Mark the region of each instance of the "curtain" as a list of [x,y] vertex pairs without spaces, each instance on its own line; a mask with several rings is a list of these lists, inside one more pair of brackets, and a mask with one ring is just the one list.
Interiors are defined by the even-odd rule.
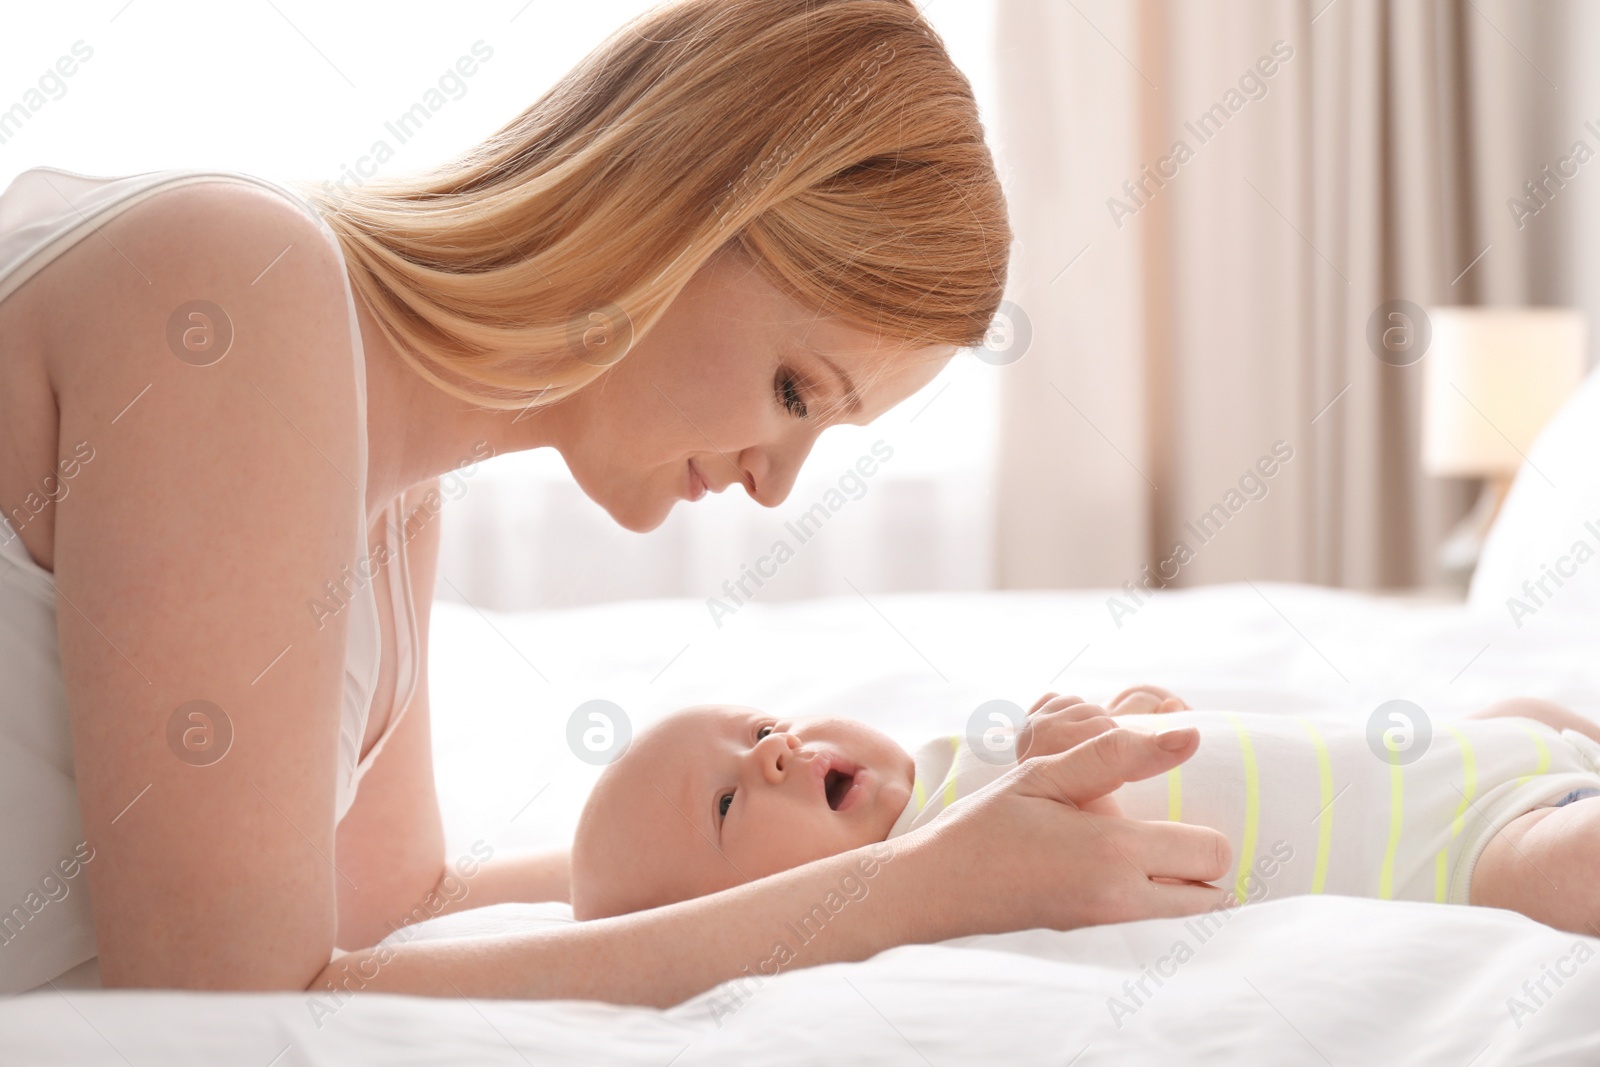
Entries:
[[746,606],[817,596],[853,596],[913,590],[970,590],[991,588],[988,511],[972,508],[966,492],[971,479],[884,472],[875,479],[850,478],[836,469],[832,481],[800,485],[790,502],[774,513],[758,507],[738,491],[676,508],[664,526],[647,536],[627,532],[588,499],[570,478],[478,477],[447,505],[436,597],[489,610],[516,611],[660,597],[686,597],[706,602],[707,620],[718,630]]
[[1471,504],[1473,485],[1425,477],[1419,463],[1420,387],[1427,308],[1455,304],[1579,304],[1597,312],[1593,242],[1600,163],[1563,163],[1580,139],[1600,150],[1596,79],[1580,50],[1600,19],[1587,5],[1354,0],[1265,3],[1242,0],[1000,0],[998,36],[1002,162],[1018,234],[1012,298],[1033,340],[1003,371],[997,506],[998,583],[1008,587],[1096,585],[1156,588],[1254,577],[1373,589],[1432,584],[1437,544]]

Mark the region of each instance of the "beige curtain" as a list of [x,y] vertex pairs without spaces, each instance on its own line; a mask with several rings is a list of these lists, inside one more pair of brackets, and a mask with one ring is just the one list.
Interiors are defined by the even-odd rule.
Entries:
[[[1179,586],[1252,577],[1376,589],[1432,583],[1437,544],[1471,503],[1474,486],[1425,477],[1419,464],[1421,362],[1381,361],[1368,344],[1369,319],[1389,300],[1419,305],[1593,303],[1597,161],[1537,202],[1523,188],[1580,139],[1600,150],[1593,63],[1581,54],[1600,21],[1588,5],[1355,0],[1261,3],[1238,0],[999,0],[1000,155],[1018,232],[1011,297],[1032,326],[1032,342],[1021,359],[995,369],[1005,377],[997,500],[1000,584],[1011,587],[1144,584]],[[1519,217],[1507,202],[1519,196],[1542,209]]]

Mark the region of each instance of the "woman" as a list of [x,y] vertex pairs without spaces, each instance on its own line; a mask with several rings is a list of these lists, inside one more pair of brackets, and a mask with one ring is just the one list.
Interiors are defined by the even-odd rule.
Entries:
[[[355,988],[443,995],[592,998],[666,1006],[767,956],[782,923],[824,896],[857,862],[850,853],[675,907],[461,947],[429,940],[373,949],[447,874],[429,751],[426,649],[439,534],[426,495],[440,474],[487,454],[555,446],[586,493],[630,530],[654,528],[676,502],[738,483],[761,505],[780,504],[823,427],[871,420],[930,380],[958,347],[980,344],[1003,292],[1010,228],[968,85],[908,0],[689,0],[655,10],[618,32],[534,106],[464,157],[425,176],[298,198],[248,176],[174,171],[114,180],[30,170],[0,200],[0,503],[9,524],[0,606],[0,665],[9,686],[0,753],[2,891],[0,974],[6,990],[33,988],[95,954],[104,985],[225,989]],[[1071,736],[1089,743],[1045,760],[926,834],[907,836],[860,900],[790,964],[860,959],[890,945],[981,932],[1199,912],[1223,898],[1204,882],[1229,866],[1225,840],[1206,830],[1123,821],[1097,797],[1186,759],[1093,719]],[[494,861],[473,876],[470,904],[567,898],[565,855]]]

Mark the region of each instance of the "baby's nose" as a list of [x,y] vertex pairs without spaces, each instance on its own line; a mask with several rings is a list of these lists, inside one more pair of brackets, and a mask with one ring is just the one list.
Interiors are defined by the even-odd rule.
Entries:
[[801,740],[793,734],[786,732],[780,733],[774,732],[762,741],[757,750],[761,753],[760,761],[765,777],[774,784],[781,783],[794,768],[796,758],[795,753],[802,745]]

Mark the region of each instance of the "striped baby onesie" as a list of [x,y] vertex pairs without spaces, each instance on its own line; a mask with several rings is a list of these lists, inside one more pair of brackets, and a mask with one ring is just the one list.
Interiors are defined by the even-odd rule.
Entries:
[[[1533,720],[1512,718],[1439,722],[1422,754],[1376,753],[1369,744],[1364,722],[1343,718],[1193,711],[1120,719],[1129,728],[1160,729],[1196,726],[1202,739],[1194,757],[1166,774],[1124,786],[1114,795],[1128,817],[1206,825],[1228,836],[1235,862],[1223,881],[1241,901],[1320,893],[1435,902],[1468,903],[1473,869],[1489,840],[1513,819],[1538,807],[1556,803],[1578,790],[1600,789],[1600,743],[1575,731],[1557,731]],[[959,735],[936,738],[916,751],[913,795],[891,830],[890,838],[931,822],[952,803],[1006,773],[1014,764],[987,762]]]
[[[957,799],[971,794],[1015,767],[1013,747],[1009,752],[989,753],[991,760],[980,758],[961,734],[934,738],[917,750],[913,756],[915,768],[911,797],[887,836],[893,838],[931,822]],[[995,762],[1001,755],[1008,758]]]

